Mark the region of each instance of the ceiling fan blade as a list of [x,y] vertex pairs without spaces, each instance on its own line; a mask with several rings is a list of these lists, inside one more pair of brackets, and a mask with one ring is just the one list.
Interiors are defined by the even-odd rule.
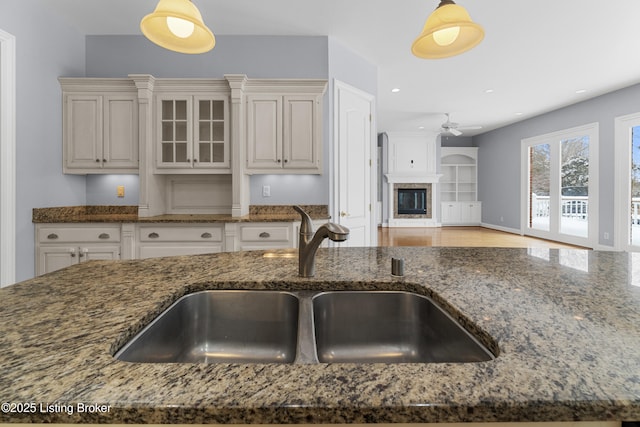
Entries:
[[454,128],[452,128],[448,129],[448,131],[455,136],[458,136],[462,135],[462,132]]

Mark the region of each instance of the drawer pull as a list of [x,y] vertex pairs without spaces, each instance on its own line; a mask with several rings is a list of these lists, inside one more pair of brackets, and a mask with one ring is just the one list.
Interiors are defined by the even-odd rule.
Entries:
[[148,234],[148,237],[154,239],[159,238],[159,234],[155,232],[153,232]]
[[205,238],[207,239],[212,238],[212,234],[208,232],[206,232],[201,235],[201,238]]
[[109,237],[111,236],[107,233],[101,233],[98,237],[99,239],[103,239],[103,240],[111,238]]
[[47,239],[54,240],[58,239],[59,237],[56,233],[52,233],[47,236]]
[[259,234],[259,237],[262,238],[267,238],[272,237],[269,235],[271,234],[267,232],[263,232]]

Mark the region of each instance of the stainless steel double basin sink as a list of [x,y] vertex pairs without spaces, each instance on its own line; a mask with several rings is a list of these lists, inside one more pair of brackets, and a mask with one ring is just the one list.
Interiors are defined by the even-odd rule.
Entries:
[[115,354],[116,358],[123,361],[143,363],[292,363],[301,364],[324,363],[423,363],[444,362],[457,363],[493,360],[494,355],[445,311],[426,296],[408,292],[394,291],[310,291],[212,290],[189,294],[179,299],[140,332]]

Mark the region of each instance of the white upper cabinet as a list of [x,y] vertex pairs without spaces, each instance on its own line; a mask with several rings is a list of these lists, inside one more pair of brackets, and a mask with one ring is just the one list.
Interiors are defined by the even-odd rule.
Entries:
[[157,96],[156,123],[156,173],[230,173],[230,168],[228,102],[229,97],[225,95],[177,94],[162,94]]
[[322,174],[322,99],[326,86],[326,82],[309,82],[306,87],[303,80],[297,86],[289,87],[281,86],[273,87],[271,92],[264,88],[258,93],[251,93],[251,87],[247,89],[247,147],[246,170],[247,174],[266,174],[283,173]]
[[61,78],[60,81],[63,91],[63,168],[65,173],[75,174],[100,173],[138,173],[138,106],[137,91],[131,81],[118,79],[83,79]]

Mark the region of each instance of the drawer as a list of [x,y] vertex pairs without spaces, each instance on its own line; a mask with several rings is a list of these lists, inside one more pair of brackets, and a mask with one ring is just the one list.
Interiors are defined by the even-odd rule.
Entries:
[[93,243],[106,242],[120,242],[120,226],[112,227],[105,226],[89,227],[71,227],[47,226],[38,228],[38,234],[37,238],[40,243],[55,243],[78,242],[89,242]]
[[241,226],[240,235],[241,241],[246,242],[290,242],[290,226],[286,225],[287,226],[262,226],[258,227],[254,226]]
[[218,242],[222,241],[223,235],[222,227],[216,226],[199,226],[177,227],[173,226],[169,227],[149,226],[139,227],[139,240],[143,242],[199,242],[214,241]]

